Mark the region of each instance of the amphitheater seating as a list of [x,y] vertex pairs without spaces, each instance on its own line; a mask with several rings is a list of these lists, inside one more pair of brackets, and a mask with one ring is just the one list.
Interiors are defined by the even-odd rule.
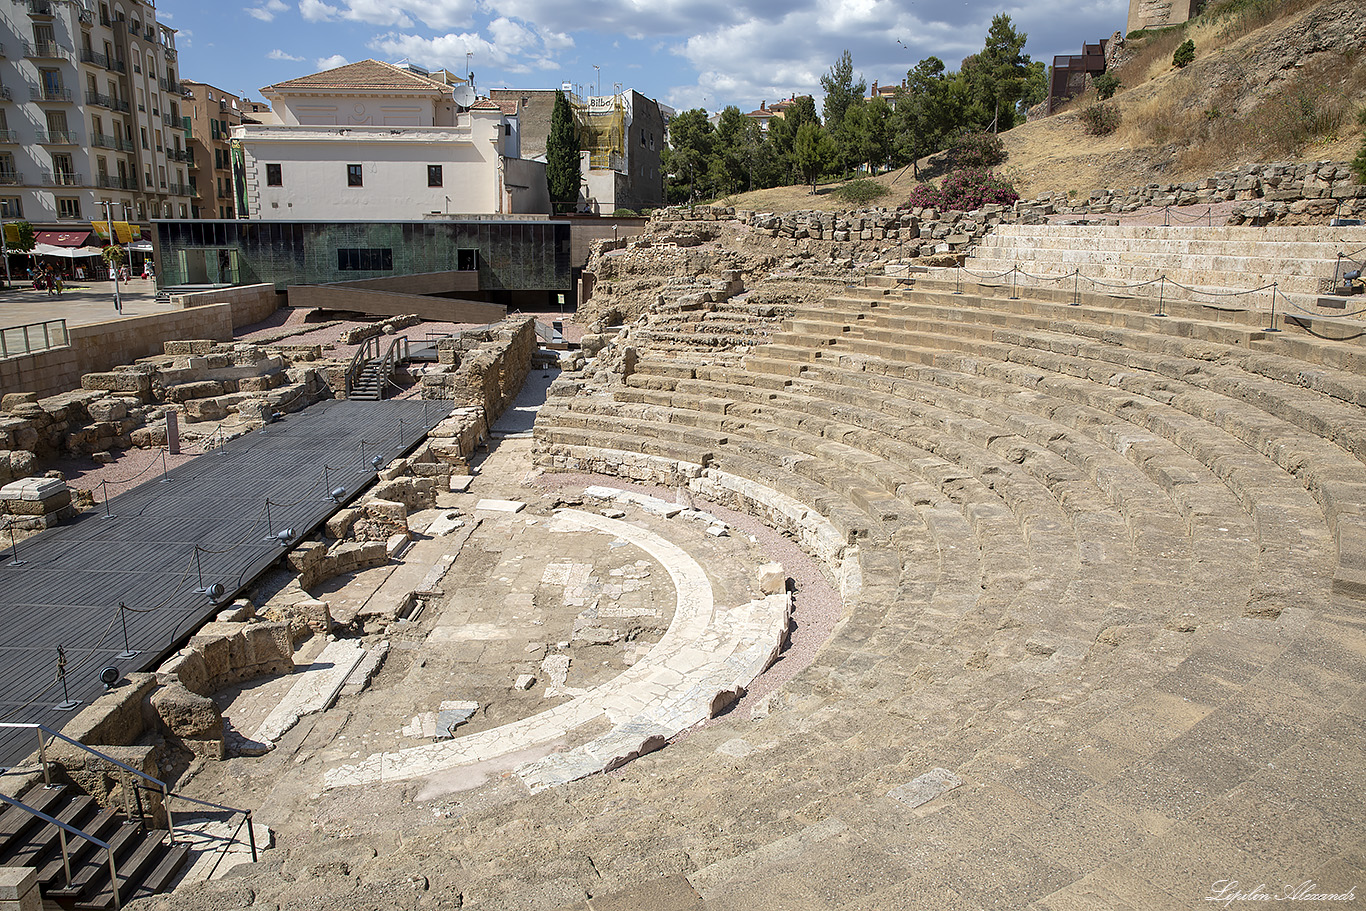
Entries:
[[[1349,254],[1366,245],[1366,231],[1360,228],[1307,227],[1278,229],[1273,233],[1261,228],[1195,225],[1170,226],[1002,225],[981,241],[965,264],[965,269],[980,276],[1004,273],[1015,267],[1035,275],[1060,276],[1078,270],[1085,279],[1116,284],[1149,282],[1165,276],[1168,282],[1214,292],[1262,288],[1277,283],[1281,291],[1300,303],[1311,304],[1320,292],[1320,282],[1333,277],[1339,254]],[[1232,306],[1269,306],[1269,293],[1243,299]],[[1159,289],[1156,285],[1123,292],[1156,297]],[[1163,290],[1168,296],[1191,297],[1169,283]],[[1100,284],[1090,284],[1089,290],[1105,290]],[[1194,295],[1215,302],[1214,296]]]
[[[1360,628],[1366,573],[1366,345],[1345,329],[1327,340],[1290,321],[1267,333],[1265,313],[1220,311],[1178,300],[1155,316],[1152,301],[1071,292],[965,285],[943,276],[853,288],[798,312],[739,365],[699,350],[642,348],[636,370],[619,385],[552,401],[537,420],[538,462],[550,470],[592,470],[679,485],[747,507],[802,539],[799,510],[763,502],[780,494],[829,519],[840,540],[808,543],[844,584],[846,620],[811,665],[772,699],[773,711],[743,737],[780,743],[757,762],[737,762],[716,793],[690,785],[706,761],[691,738],[653,766],[654,785],[674,793],[678,816],[703,803],[718,829],[744,819],[745,840],[692,878],[718,898],[763,874],[787,878],[793,903],[825,893],[812,864],[839,867],[849,907],[884,907],[898,897],[956,907],[1189,907],[1218,879],[1290,879],[1329,878],[1335,868],[1360,870],[1360,835],[1339,835],[1366,803],[1364,790],[1346,770],[1361,755],[1366,639]],[[910,810],[883,795],[937,766],[970,784]],[[1248,263],[1223,263],[1206,284],[1228,281]],[[839,820],[841,839],[816,838],[819,820]],[[807,841],[792,842],[795,817],[808,822]]]

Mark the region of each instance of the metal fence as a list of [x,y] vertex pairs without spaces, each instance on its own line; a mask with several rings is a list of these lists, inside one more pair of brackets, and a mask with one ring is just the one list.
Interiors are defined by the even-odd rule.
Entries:
[[48,321],[4,328],[0,328],[0,358],[9,358],[68,345],[69,339],[65,319]]

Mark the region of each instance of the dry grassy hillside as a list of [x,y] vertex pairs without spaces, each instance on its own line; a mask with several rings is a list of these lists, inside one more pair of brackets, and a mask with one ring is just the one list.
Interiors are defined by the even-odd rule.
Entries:
[[[1130,41],[1116,70],[1123,86],[1112,100],[1122,115],[1119,130],[1103,138],[1086,135],[1079,112],[1096,100],[1089,92],[1053,116],[1022,125],[1001,135],[1010,157],[1003,169],[1026,199],[1047,192],[1071,191],[1082,196],[1096,189],[1184,181],[1255,162],[1350,160],[1361,145],[1362,129],[1355,116],[1366,104],[1366,9],[1360,0],[1289,0],[1276,4],[1250,2],[1236,14],[1204,17],[1187,25]],[[787,187],[741,194],[724,201],[739,207],[769,211],[850,208],[833,195],[834,184],[812,196],[807,187]],[[892,189],[884,204],[898,203],[914,184],[908,168],[877,177]],[[1196,60],[1182,70],[1171,66],[1172,51],[1187,37],[1196,42]]]

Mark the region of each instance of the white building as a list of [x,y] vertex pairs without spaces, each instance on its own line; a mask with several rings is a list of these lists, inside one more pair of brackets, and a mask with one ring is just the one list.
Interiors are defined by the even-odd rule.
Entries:
[[238,177],[244,184],[246,207],[240,217],[288,220],[412,219],[434,214],[501,214],[548,213],[550,208],[544,163],[520,160],[515,105],[478,99],[457,77],[367,60],[262,88],[278,122],[236,126],[231,135],[243,154]]
[[185,93],[179,80],[175,30],[157,22],[154,4],[144,0],[0,0],[0,218],[29,220],[38,227],[69,228],[70,223],[103,219],[103,201],[112,203],[114,219],[188,218],[191,192],[187,179],[189,157],[180,108]]

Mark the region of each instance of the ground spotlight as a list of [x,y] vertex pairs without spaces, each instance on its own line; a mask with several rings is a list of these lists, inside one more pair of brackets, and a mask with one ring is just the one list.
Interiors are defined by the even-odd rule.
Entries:
[[118,682],[121,675],[119,669],[115,666],[110,665],[102,669],[99,678],[107,690],[112,689]]
[[207,587],[204,592],[211,602],[218,602],[223,596],[225,592],[224,586],[218,582],[214,582]]
[[339,486],[331,490],[327,498],[336,503],[340,503],[342,498],[346,495],[346,488]]
[[281,546],[287,546],[289,542],[295,535],[295,531],[293,527],[287,527],[278,531],[275,535],[275,537]]

